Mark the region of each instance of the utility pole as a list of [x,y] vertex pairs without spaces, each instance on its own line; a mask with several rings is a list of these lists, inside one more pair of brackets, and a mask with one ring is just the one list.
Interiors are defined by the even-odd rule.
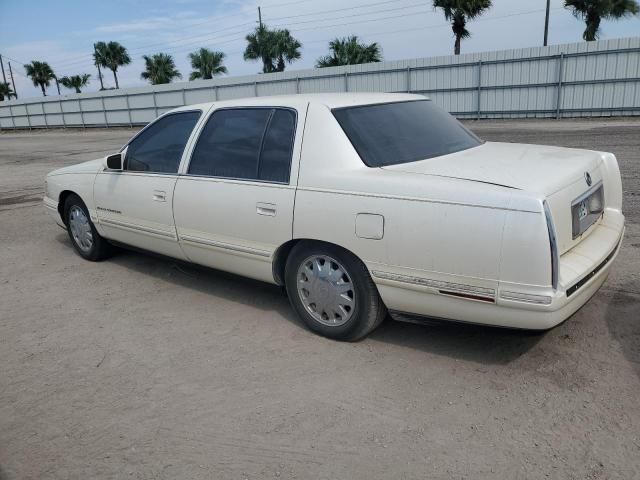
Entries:
[[5,72],[3,62],[2,55],[0,55],[0,64],[2,72],[3,80],[4,83],[7,83],[6,80]]
[[262,7],[258,6],[259,25],[259,26],[261,30],[263,26],[262,21],[261,12],[261,8]]
[[97,54],[96,45],[94,42],[94,55],[95,65],[97,66],[99,78],[101,86],[101,89],[99,90],[104,90],[103,80],[99,63],[97,58]]
[[550,5],[550,0],[547,0],[546,7],[545,25],[544,34],[544,46],[548,46],[548,35],[549,25]]
[[18,97],[17,91],[15,86],[14,75],[13,75],[11,66],[10,62],[8,62],[10,78],[13,86],[14,97],[17,101]]

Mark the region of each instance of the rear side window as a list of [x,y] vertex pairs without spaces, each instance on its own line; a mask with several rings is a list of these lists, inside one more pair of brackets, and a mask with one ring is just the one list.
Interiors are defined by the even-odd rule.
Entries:
[[139,171],[159,173],[177,173],[182,155],[186,144],[201,114],[200,110],[166,115],[157,120],[143,131],[128,144],[125,162],[125,171]]
[[187,173],[194,175],[288,183],[295,130],[295,112],[285,109],[257,108],[240,108],[238,109],[224,109],[213,113],[205,126],[195,147]]
[[453,117],[429,100],[411,101],[333,109],[333,113],[363,161],[369,167],[380,167],[422,160],[453,153],[480,145],[481,141]]

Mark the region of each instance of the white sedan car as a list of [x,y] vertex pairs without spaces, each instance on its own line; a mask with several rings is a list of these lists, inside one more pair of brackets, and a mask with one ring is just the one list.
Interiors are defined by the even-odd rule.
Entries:
[[167,112],[138,133],[117,154],[51,172],[46,179],[45,205],[60,225],[67,229],[73,246],[82,257],[95,261],[108,257],[112,243],[131,246],[286,287],[293,308],[313,331],[343,341],[361,339],[379,325],[387,314],[400,319],[427,317],[527,329],[548,329],[567,319],[597,291],[605,280],[624,234],[621,180],[616,157],[609,153],[531,145],[484,142],[423,96],[403,94],[326,94],[254,98],[187,106]]

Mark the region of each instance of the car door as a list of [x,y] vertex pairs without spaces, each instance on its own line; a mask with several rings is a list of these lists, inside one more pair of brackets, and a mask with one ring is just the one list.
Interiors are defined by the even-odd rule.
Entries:
[[202,112],[198,110],[193,110],[168,114],[156,120],[131,140],[122,152],[124,157],[122,171],[104,170],[97,175],[94,185],[94,196],[97,218],[104,237],[123,243],[177,258],[185,258],[177,241],[172,209],[173,192],[178,174],[179,166],[187,143]]
[[174,216],[180,244],[190,261],[273,283],[272,263],[273,255],[279,246],[292,238],[293,210],[298,167],[299,152],[307,105],[301,102],[298,108],[255,107],[221,108],[212,112],[193,147],[190,159],[177,181],[174,196]]

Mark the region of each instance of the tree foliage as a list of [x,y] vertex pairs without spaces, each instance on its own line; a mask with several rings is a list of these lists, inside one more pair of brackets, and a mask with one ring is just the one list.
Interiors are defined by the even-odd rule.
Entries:
[[190,75],[190,80],[201,79],[212,79],[215,75],[227,74],[227,68],[223,64],[225,53],[218,51],[212,51],[206,48],[201,48],[200,50],[190,53],[189,57],[193,70]]
[[279,72],[284,71],[287,63],[290,63],[301,58],[301,54],[300,50],[303,45],[296,39],[295,39],[287,29],[276,29],[272,30],[263,25],[256,27],[254,32],[246,36],[247,45],[245,49],[244,56],[244,60],[260,60],[263,65],[263,73]]
[[35,61],[35,60],[28,64],[24,65],[26,73],[31,79],[35,87],[40,86],[44,97],[46,95],[46,87],[49,87],[52,80],[55,80],[55,75],[52,69],[47,62]]
[[11,97],[11,96],[15,96],[15,94],[12,89],[9,83],[4,82],[0,82],[0,101],[5,101],[5,97],[8,101]]
[[316,62],[317,68],[378,62],[382,61],[382,55],[380,47],[376,42],[368,44],[359,41],[357,36],[350,36],[345,38],[336,38],[329,43],[330,54],[319,58]]
[[141,78],[149,81],[153,85],[170,83],[172,81],[177,78],[182,78],[182,76],[177,69],[172,56],[165,53],[158,53],[150,56],[145,55],[142,57],[145,62],[145,69],[141,74]]
[[81,93],[81,88],[85,87],[89,82],[91,75],[89,74],[81,74],[79,75],[65,76],[60,79],[60,83],[65,87],[71,89],[75,89],[75,93]]
[[640,7],[637,0],[565,0],[565,8],[570,9],[575,17],[584,21],[586,26],[585,30],[583,33],[583,39],[587,41],[595,41],[599,36],[600,26],[602,19],[619,19],[638,14]]
[[109,69],[113,72],[116,88],[117,90],[119,87],[117,73],[118,67],[130,64],[131,63],[131,59],[125,47],[119,43],[114,41],[107,42],[97,42],[95,45],[94,60],[96,64]]
[[455,37],[454,54],[459,56],[461,48],[461,39],[468,38],[472,35],[466,27],[468,21],[473,19],[479,16],[492,7],[492,0],[433,0],[433,4],[434,8],[443,10],[446,19],[451,22],[453,32]]

